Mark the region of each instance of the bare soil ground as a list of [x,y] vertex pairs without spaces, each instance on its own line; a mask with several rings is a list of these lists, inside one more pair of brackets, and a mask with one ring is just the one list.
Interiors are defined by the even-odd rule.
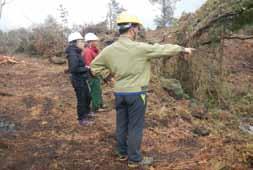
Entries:
[[[117,161],[114,155],[115,135],[114,137],[115,123],[115,112],[113,108],[113,94],[111,88],[104,85],[104,97],[105,103],[109,106],[110,111],[98,114],[95,120],[95,125],[87,127],[82,127],[78,125],[76,118],[76,101],[72,87],[68,78],[68,75],[64,73],[65,66],[59,66],[50,64],[45,60],[24,57],[18,58],[19,64],[4,64],[0,65],[0,120],[6,124],[15,124],[15,127],[7,130],[0,127],[0,169],[7,170],[64,170],[128,170],[126,162],[121,162]],[[142,147],[143,153],[146,155],[154,156],[155,162],[152,167],[143,167],[137,169],[164,170],[223,170],[227,169],[244,170],[249,169],[253,167],[253,157],[252,153],[253,145],[251,136],[241,133],[238,128],[239,123],[235,116],[227,112],[210,113],[210,112],[205,113],[207,116],[203,119],[196,118],[192,115],[195,110],[190,108],[191,102],[186,100],[175,100],[169,97],[167,93],[160,88],[155,78],[153,78],[151,84],[149,95],[149,101],[146,118],[146,125]],[[206,136],[200,136],[193,133],[196,127],[205,128],[209,130],[210,134]]]

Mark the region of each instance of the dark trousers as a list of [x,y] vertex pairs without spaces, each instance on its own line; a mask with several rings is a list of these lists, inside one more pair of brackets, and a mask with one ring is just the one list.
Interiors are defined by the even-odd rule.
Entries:
[[146,108],[146,94],[139,94],[123,95],[119,95],[115,94],[116,98],[116,110],[117,114],[116,119],[116,128],[117,148],[118,152],[123,155],[128,155],[128,160],[131,161],[138,162],[142,160],[141,151],[141,144],[143,135],[144,121],[144,116]]
[[74,88],[77,100],[77,112],[78,120],[81,120],[85,118],[89,114],[90,110],[90,102],[91,100],[89,86],[86,79],[80,78],[75,78],[71,77],[71,80],[73,88]]

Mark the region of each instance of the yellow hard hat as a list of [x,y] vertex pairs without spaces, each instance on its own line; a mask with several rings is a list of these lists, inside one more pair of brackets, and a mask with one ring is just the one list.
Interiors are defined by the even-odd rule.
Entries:
[[129,23],[133,23],[142,25],[142,24],[138,17],[137,17],[133,15],[131,15],[126,12],[122,12],[117,18],[116,22],[118,23],[116,24]]

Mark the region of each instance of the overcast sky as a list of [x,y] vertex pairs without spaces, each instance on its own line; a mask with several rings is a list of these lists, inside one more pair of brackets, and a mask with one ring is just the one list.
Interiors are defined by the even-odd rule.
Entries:
[[[10,3],[4,7],[1,20],[0,21],[0,30],[6,30],[13,29],[21,27],[28,27],[34,24],[42,23],[49,14],[59,19],[59,13],[57,10],[61,3],[67,9],[69,13],[69,17],[68,19],[70,24],[96,23],[104,20],[107,12],[107,5],[110,0],[7,0],[7,2],[10,1]],[[131,13],[137,15],[143,22],[145,27],[154,28],[153,20],[159,13],[157,7],[151,5],[148,0],[116,0],[126,9]],[[183,11],[188,12],[193,12],[201,6],[206,0],[181,0],[177,5],[175,15],[176,17],[180,16]]]

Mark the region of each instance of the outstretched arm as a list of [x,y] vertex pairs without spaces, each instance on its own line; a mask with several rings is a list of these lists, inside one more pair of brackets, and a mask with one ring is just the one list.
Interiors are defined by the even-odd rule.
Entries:
[[152,45],[144,43],[140,43],[140,48],[141,48],[145,51],[146,55],[148,58],[149,59],[161,57],[170,57],[176,55],[180,53],[192,54],[192,51],[195,49],[189,48],[185,48],[181,46],[178,45],[168,44],[163,45],[157,44]]

